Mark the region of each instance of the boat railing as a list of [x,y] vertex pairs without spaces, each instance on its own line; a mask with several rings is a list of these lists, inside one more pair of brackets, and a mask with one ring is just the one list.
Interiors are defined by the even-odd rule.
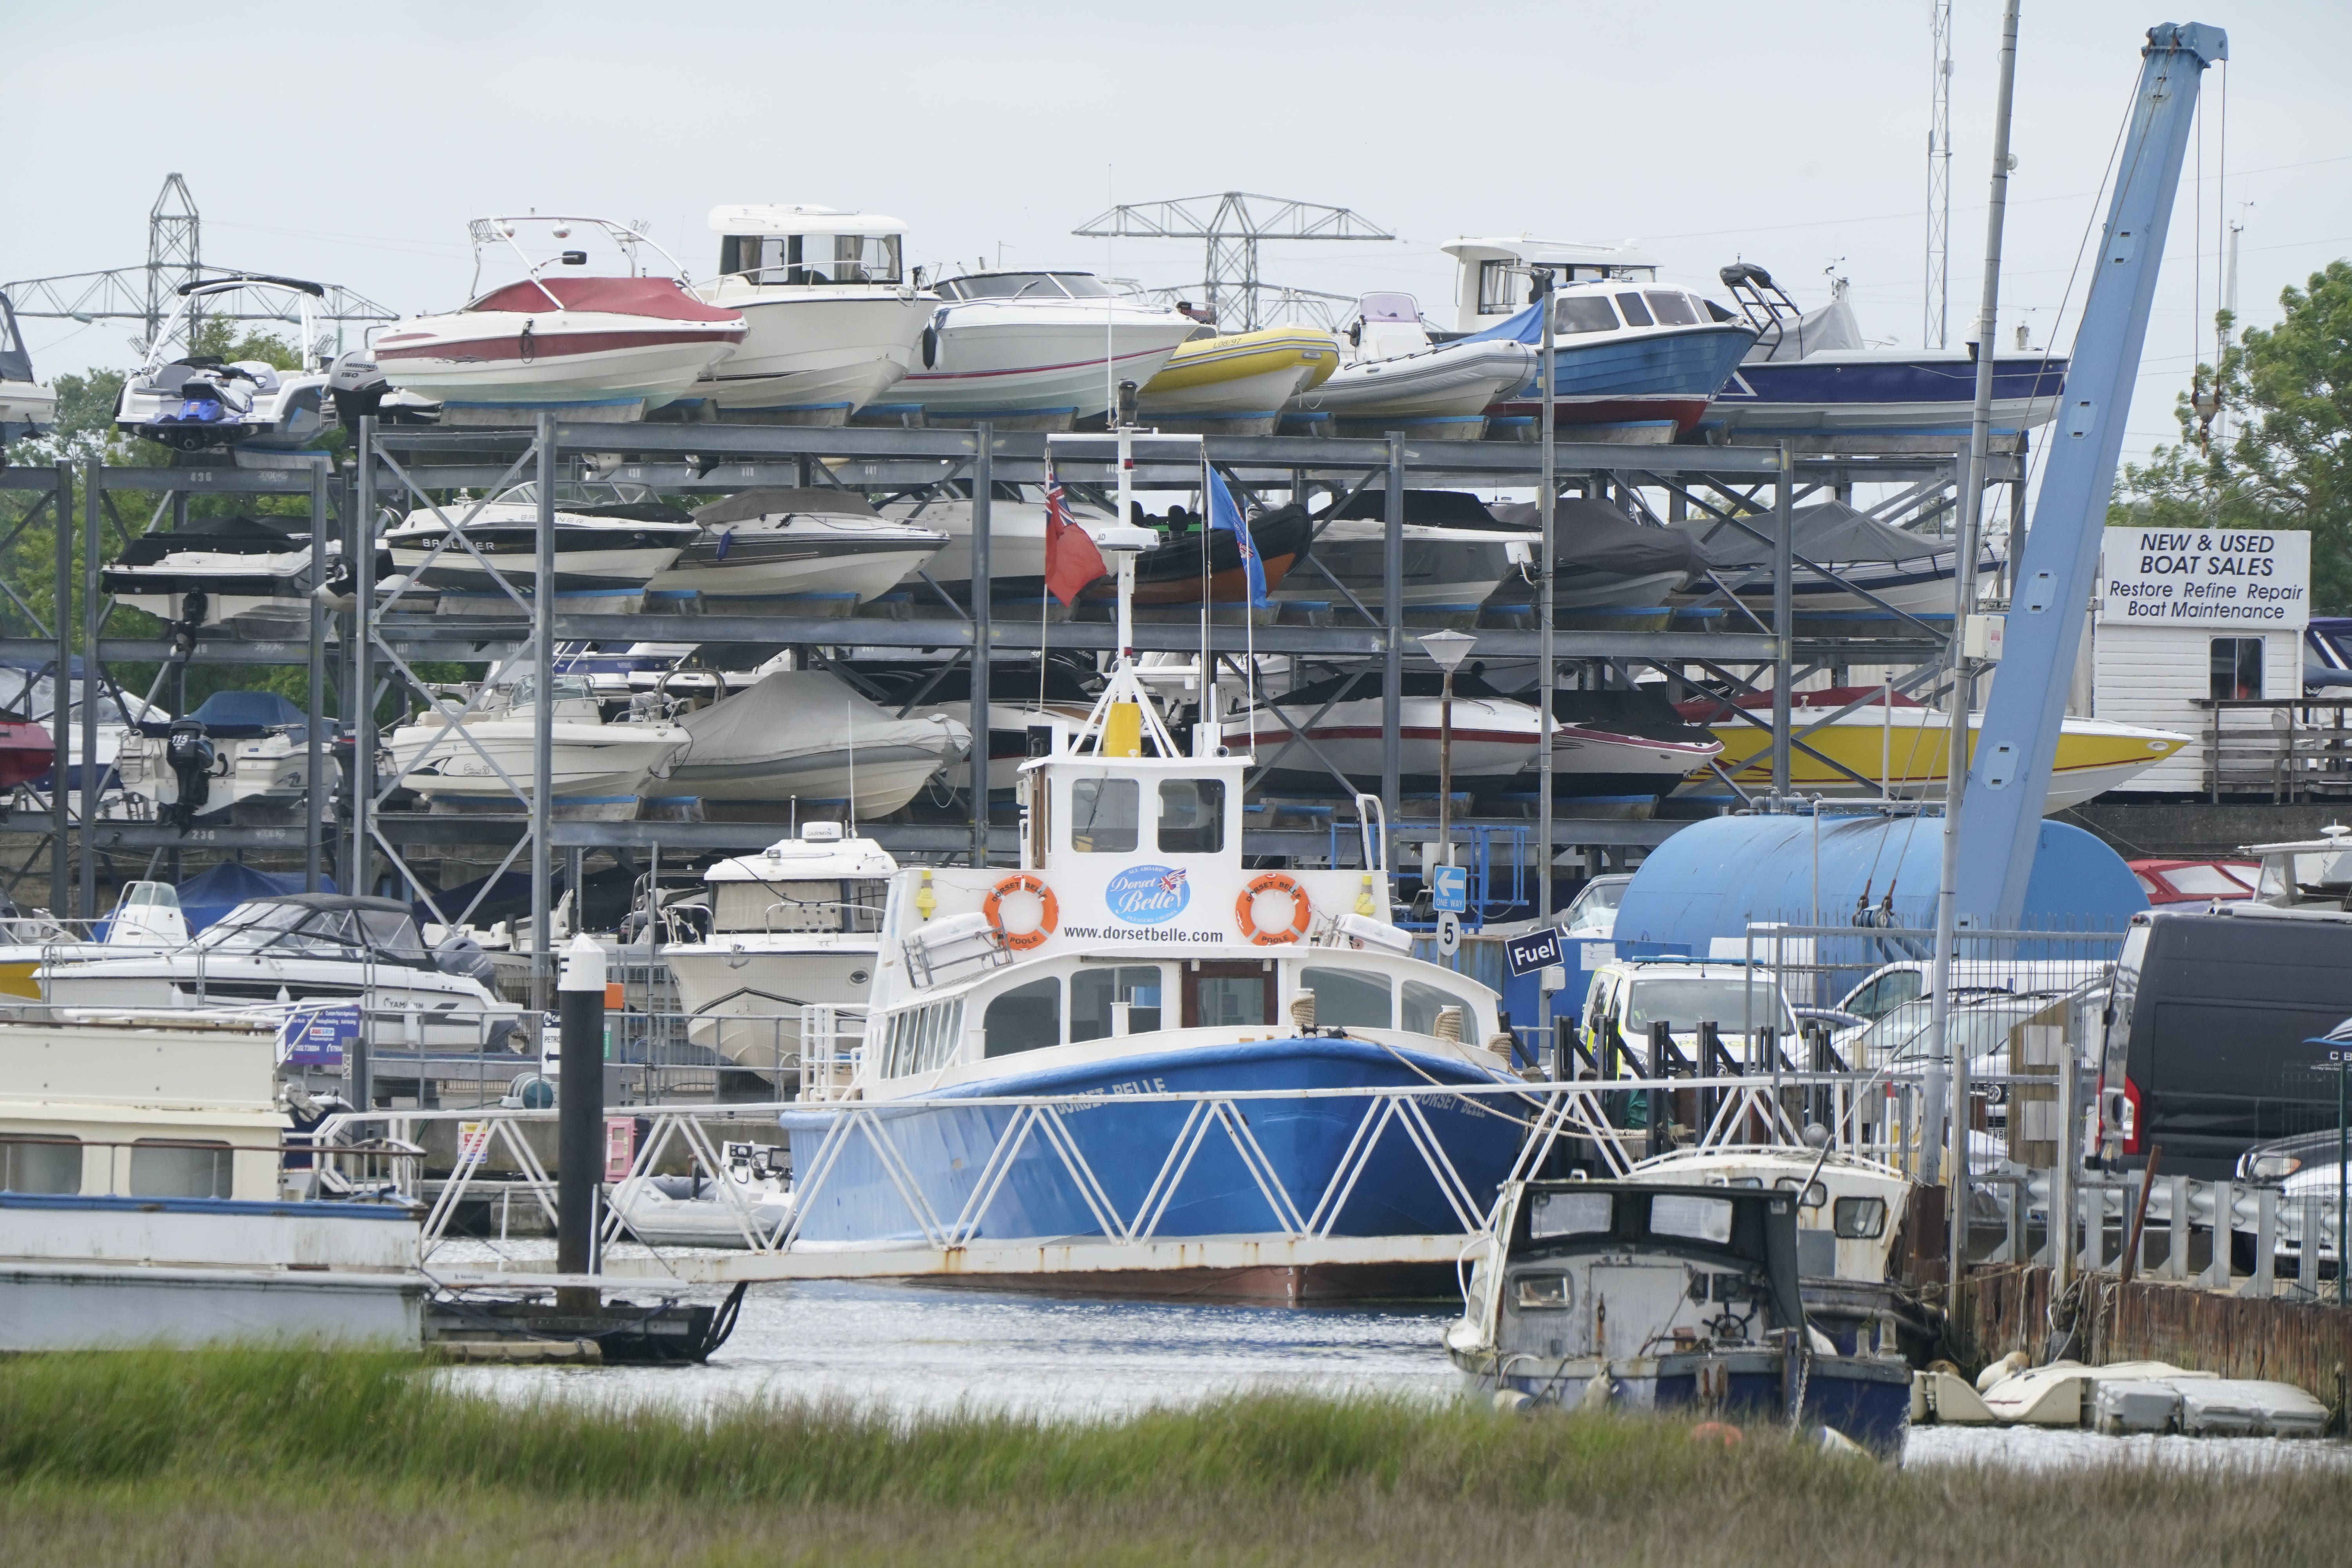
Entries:
[[842,1004],[806,1004],[800,1012],[801,1064],[801,1097],[803,1101],[816,1103],[845,1100],[856,1089],[863,1063],[869,1011],[865,1005]]
[[2203,710],[2200,790],[2214,805],[2229,797],[2264,796],[2275,803],[2291,804],[2307,800],[2338,800],[2352,796],[2352,694],[2328,699],[2196,699],[2191,705]]

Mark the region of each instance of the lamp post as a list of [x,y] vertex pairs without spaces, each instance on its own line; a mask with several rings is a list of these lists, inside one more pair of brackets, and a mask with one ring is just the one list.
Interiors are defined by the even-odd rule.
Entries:
[[1442,673],[1439,826],[1444,865],[1453,864],[1453,847],[1450,834],[1452,709],[1454,673],[1475,643],[1475,637],[1450,629],[1425,634],[1417,639]]

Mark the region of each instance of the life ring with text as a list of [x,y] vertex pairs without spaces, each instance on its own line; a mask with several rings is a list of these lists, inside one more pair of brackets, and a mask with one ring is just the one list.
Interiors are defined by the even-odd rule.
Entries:
[[[1275,945],[1298,942],[1308,931],[1312,910],[1310,899],[1292,877],[1279,873],[1266,873],[1253,879],[1236,899],[1235,914],[1241,932],[1255,945]],[[1286,929],[1261,930],[1255,921],[1255,903],[1260,893],[1279,892],[1288,896],[1292,903],[1292,921]]]
[[[1058,900],[1043,879],[1025,873],[1018,873],[999,880],[983,901],[983,911],[992,929],[1013,951],[1025,951],[1042,944],[1058,924]],[[1038,897],[1042,905],[1040,923],[1033,929],[1019,932],[1007,931],[1001,916],[1002,902],[1006,894],[1029,893]]]

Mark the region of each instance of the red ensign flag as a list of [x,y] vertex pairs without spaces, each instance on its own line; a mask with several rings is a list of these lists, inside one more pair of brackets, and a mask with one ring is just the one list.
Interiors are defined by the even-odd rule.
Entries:
[[1048,470],[1046,496],[1045,585],[1050,593],[1066,606],[1073,605],[1082,589],[1108,574],[1108,569],[1090,534],[1069,519],[1062,487]]

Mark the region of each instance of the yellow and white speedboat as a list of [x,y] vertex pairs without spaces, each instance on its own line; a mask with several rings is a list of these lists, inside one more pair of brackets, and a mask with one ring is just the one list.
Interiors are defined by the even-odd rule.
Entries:
[[[1180,347],[1139,393],[1139,413],[1145,421],[1161,426],[1195,421],[1222,432],[1246,434],[1270,432],[1286,401],[1327,381],[1340,364],[1339,344],[1331,334],[1308,328],[1282,326],[1239,333],[1220,334],[1206,325]],[[1263,431],[1244,426],[1247,421],[1263,421]]]
[[[1801,794],[1843,798],[1941,799],[1948,775],[1948,714],[1898,695],[1890,701],[1874,700],[1804,738],[1790,757],[1790,784]],[[2120,785],[2192,742],[2188,735],[2087,718],[2065,718],[2043,809],[2044,815],[2080,804]],[[1730,714],[1719,700],[1700,699],[1677,705],[1685,717],[1710,726],[1725,746],[1718,763],[1744,789],[1769,788],[1769,731]],[[1875,692],[1867,688],[1844,688],[1796,694],[1792,728],[1801,732],[1824,712]],[[1712,771],[1692,776],[1686,790],[1721,789],[1720,781]],[[1769,695],[1741,699],[1745,709],[1769,708]],[[1983,714],[1970,714],[1971,755]],[[1866,784],[1830,765],[1825,757],[1869,781]]]

